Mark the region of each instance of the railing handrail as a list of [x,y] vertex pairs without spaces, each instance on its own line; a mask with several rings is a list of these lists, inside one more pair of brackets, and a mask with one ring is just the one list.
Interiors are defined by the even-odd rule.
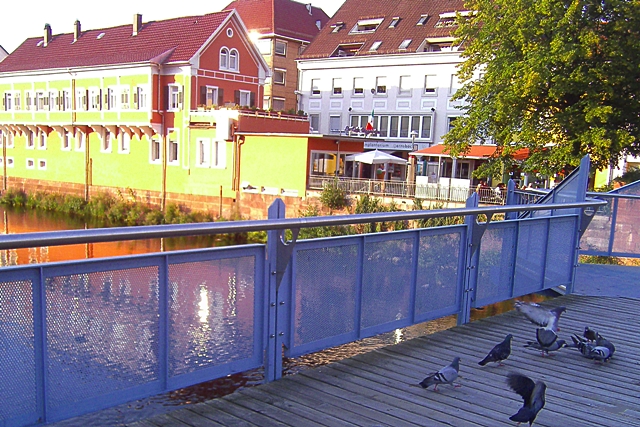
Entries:
[[125,227],[56,231],[14,234],[3,235],[0,239],[0,250],[76,244],[94,243],[130,240],[238,233],[257,231],[280,230],[345,225],[378,222],[387,222],[445,217],[477,215],[491,215],[499,213],[564,209],[597,208],[607,204],[604,200],[588,200],[583,202],[546,204],[502,205],[479,207],[373,213],[340,215],[320,217],[291,218],[264,220],[247,220],[228,222],[216,222]]
[[640,199],[640,195],[622,194],[617,193],[601,192],[587,192],[587,196],[592,197],[618,198],[631,199]]

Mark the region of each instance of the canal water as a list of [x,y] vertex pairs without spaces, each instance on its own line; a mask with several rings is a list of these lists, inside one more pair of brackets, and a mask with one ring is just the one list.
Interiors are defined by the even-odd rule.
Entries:
[[[254,370],[225,377],[168,393],[128,403],[77,418],[59,422],[51,425],[58,427],[85,426],[118,426],[174,410],[186,405],[200,402],[229,394],[241,388],[254,386],[263,383],[263,370]],[[188,239],[161,239],[68,246],[7,251],[0,251],[0,263],[5,266],[23,264],[61,261],[75,259],[108,257],[202,247],[225,245],[232,243],[223,237],[199,237]],[[312,367],[319,366],[407,340],[453,327],[457,323],[454,315],[392,332],[294,359],[284,360],[284,375],[290,375]],[[31,211],[4,210],[0,208],[3,220],[3,229],[5,234],[77,229],[102,226],[100,224],[89,224],[69,217]],[[513,309],[513,301],[506,301],[478,310],[472,310],[472,320],[497,314]],[[533,295],[522,299],[533,301],[542,301],[545,297]]]

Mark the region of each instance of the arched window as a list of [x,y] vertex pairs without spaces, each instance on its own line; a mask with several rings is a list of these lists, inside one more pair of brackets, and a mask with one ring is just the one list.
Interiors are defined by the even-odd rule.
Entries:
[[228,69],[229,65],[229,50],[225,47],[223,47],[220,51],[220,61],[219,68],[222,69]]
[[229,53],[229,69],[234,71],[238,71],[239,69],[239,58],[238,51],[235,49],[231,49]]

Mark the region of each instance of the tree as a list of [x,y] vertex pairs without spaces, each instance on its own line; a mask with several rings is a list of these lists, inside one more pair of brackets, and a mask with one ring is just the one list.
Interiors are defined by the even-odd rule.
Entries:
[[634,0],[467,0],[466,8],[476,12],[458,19],[459,25],[455,33],[464,49],[462,55],[465,59],[458,71],[458,78],[465,83],[454,98],[466,100],[463,110],[466,114],[454,122],[453,128],[444,138],[453,156],[462,155],[471,144],[491,138],[500,147],[493,163],[507,163],[516,149],[529,148],[530,155],[523,165],[523,170],[551,174],[556,173],[569,166],[576,166],[585,154],[590,154],[592,166],[602,168],[615,163],[625,154],[640,155],[640,1]]

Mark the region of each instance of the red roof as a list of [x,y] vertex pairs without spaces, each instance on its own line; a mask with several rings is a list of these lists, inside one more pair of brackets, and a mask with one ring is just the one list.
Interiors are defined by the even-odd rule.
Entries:
[[320,21],[322,28],[326,24],[329,18],[323,10],[309,5],[290,0],[234,0],[223,10],[236,9],[248,29],[256,31],[261,34],[274,34],[306,41],[310,41],[318,34],[319,30],[316,25],[316,21]]
[[[301,56],[301,58],[316,58],[329,57],[339,45],[354,44],[363,44],[356,56],[416,52],[427,38],[434,38],[451,37],[452,26],[442,20],[439,14],[465,11],[464,0],[379,0],[363,2],[362,0],[346,0],[345,2]],[[355,34],[349,34],[359,21],[367,19],[379,19],[384,18],[381,24],[373,32],[362,32]],[[411,43],[404,49],[398,48],[402,42],[410,39]],[[382,42],[376,51],[369,51],[374,42]],[[390,25],[395,18],[399,18],[397,25],[390,29]],[[423,15],[428,15],[421,25],[417,25]],[[335,27],[342,24],[340,31],[333,32]]]
[[[494,145],[472,145],[466,153],[459,156],[460,158],[464,158],[487,159],[491,157],[495,154],[498,147]],[[438,144],[433,146],[410,153],[414,155],[441,156],[449,156],[449,151],[444,144]],[[513,159],[522,160],[527,158],[529,154],[529,150],[525,148],[517,150],[513,153]]]
[[53,35],[52,40],[45,48],[42,42],[44,37],[28,38],[11,54],[0,63],[0,72],[6,72],[63,68],[147,62],[154,60],[164,63],[188,61],[232,13],[230,10],[206,15],[183,17],[160,21],[143,22],[142,28],[136,36],[132,36],[133,24],[107,28],[83,31],[74,44],[74,33],[69,33]]

